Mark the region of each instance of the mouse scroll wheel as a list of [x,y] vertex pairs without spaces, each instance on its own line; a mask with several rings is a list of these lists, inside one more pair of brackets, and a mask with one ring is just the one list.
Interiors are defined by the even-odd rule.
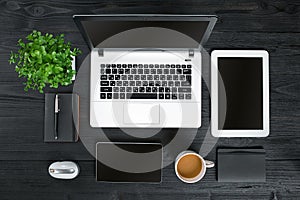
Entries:
[[51,169],[53,168],[49,169],[49,170],[51,173],[60,174],[71,174],[75,172],[75,169],[72,168],[68,169]]

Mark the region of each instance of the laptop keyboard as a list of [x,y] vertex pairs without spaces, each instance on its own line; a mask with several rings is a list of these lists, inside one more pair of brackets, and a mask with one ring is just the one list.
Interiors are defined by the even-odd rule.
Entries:
[[148,99],[187,100],[191,100],[192,65],[158,64],[100,64],[100,99]]

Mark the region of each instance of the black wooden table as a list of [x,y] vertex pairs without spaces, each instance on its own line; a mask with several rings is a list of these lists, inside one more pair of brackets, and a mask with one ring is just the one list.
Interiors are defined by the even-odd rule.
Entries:
[[[299,134],[300,124],[300,52],[300,2],[296,0],[287,2],[282,0],[274,1],[257,1],[242,0],[225,1],[211,0],[203,1],[199,0],[183,1],[99,1],[93,0],[83,1],[69,0],[61,1],[55,0],[25,1],[1,0],[0,5],[0,199],[151,199],[300,199],[300,138]],[[13,67],[8,64],[10,50],[17,50],[16,43],[19,38],[23,38],[34,29],[55,34],[64,33],[66,37],[74,46],[82,49],[83,53],[78,59],[78,67],[83,62],[89,51],[72,19],[72,14],[105,14],[120,13],[213,14],[218,15],[219,19],[212,34],[204,48],[209,52],[213,49],[267,49],[270,54],[270,136],[266,138],[221,138],[215,146],[211,138],[204,139],[209,126],[210,110],[210,100],[208,91],[204,81],[202,90],[203,98],[202,126],[199,130],[190,148],[198,151],[204,145],[211,145],[212,149],[207,154],[207,158],[214,160],[216,156],[216,147],[221,146],[241,147],[250,146],[263,146],[267,151],[266,159],[267,183],[217,183],[215,169],[209,170],[204,179],[196,184],[184,184],[177,179],[172,164],[163,169],[163,182],[159,184],[122,184],[100,183],[95,181],[95,161],[93,157],[86,149],[82,142],[70,144],[47,144],[43,142],[44,95],[34,91],[24,92],[22,83],[24,80],[17,77]],[[47,175],[47,169],[50,163],[57,160],[76,160],[82,169],[79,177],[71,181],[56,180]],[[119,129],[104,129],[105,133],[110,136],[111,140],[120,141],[147,141],[147,139],[138,139],[125,134]],[[149,140],[166,143],[177,134],[178,129],[163,129]],[[57,90],[46,89],[49,92],[72,92],[73,87],[62,87]],[[86,105],[83,105],[82,123],[88,122],[88,111]],[[82,124],[81,132],[88,134],[91,128],[86,124]],[[185,130],[186,138],[195,130]],[[88,73],[83,73],[83,77],[88,78]]]

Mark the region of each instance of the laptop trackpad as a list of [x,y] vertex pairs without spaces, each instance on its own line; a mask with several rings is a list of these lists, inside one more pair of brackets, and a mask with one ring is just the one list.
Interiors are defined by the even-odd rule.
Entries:
[[124,123],[127,124],[159,124],[160,122],[160,118],[159,114],[160,112],[160,108],[159,104],[147,103],[140,103],[128,102],[130,103],[125,103],[123,107],[123,115]]

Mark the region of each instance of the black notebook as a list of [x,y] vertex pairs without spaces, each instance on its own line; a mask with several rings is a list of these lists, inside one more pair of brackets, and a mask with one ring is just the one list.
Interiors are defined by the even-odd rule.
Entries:
[[217,170],[218,182],[266,182],[265,157],[265,150],[262,148],[224,148],[218,149],[217,160]]
[[46,93],[45,96],[45,106],[44,129],[44,142],[75,142],[78,140],[79,130],[79,96],[76,94],[69,94],[63,93],[57,94],[58,100],[58,107],[59,111],[55,114],[55,102],[56,94],[52,93]]

